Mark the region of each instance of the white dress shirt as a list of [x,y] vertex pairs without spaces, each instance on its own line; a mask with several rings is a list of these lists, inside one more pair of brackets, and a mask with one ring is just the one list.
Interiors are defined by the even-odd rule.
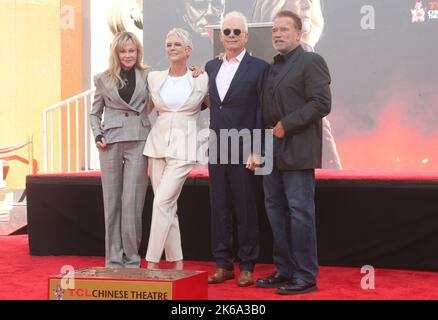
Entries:
[[223,62],[217,75],[216,79],[216,83],[220,99],[223,101],[227,93],[231,83],[243,58],[246,53],[245,48],[238,56],[230,60],[224,57]]

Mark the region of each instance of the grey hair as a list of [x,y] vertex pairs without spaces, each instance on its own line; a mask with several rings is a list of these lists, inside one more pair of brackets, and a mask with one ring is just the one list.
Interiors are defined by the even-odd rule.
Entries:
[[223,26],[225,21],[230,19],[235,18],[242,20],[245,29],[243,30],[246,32],[248,32],[248,24],[247,19],[241,12],[235,11],[233,11],[228,13],[221,19],[220,28],[222,30],[223,30]]
[[184,29],[180,28],[172,28],[168,33],[166,37],[166,39],[173,35],[181,39],[184,45],[193,49],[193,44],[192,37],[190,33]]

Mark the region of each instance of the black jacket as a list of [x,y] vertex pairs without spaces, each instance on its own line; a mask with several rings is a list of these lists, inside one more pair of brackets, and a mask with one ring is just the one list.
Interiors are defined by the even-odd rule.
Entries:
[[269,75],[263,91],[262,103],[263,115],[265,127],[271,127],[281,120],[286,132],[286,136],[282,142],[282,148],[276,159],[276,164],[280,170],[296,170],[320,168],[322,160],[322,123],[321,119],[331,111],[331,95],[330,86],[331,80],[326,61],[319,55],[312,52],[306,52],[300,45],[287,60],[285,64],[275,78]]

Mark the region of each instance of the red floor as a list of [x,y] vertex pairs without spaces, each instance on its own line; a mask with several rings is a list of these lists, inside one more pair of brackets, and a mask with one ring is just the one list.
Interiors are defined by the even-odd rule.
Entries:
[[[406,181],[438,181],[438,172],[433,171],[424,172],[404,171],[400,172],[396,171],[346,170],[316,169],[316,179],[321,180],[376,180],[399,181],[401,180]],[[85,172],[54,174],[38,174],[38,176],[63,177],[100,177],[100,171],[87,171]],[[208,178],[208,171],[206,167],[196,167],[189,173],[189,178]]]
[[[223,284],[209,286],[209,299],[214,300],[279,300],[288,299],[299,300],[303,299],[320,300],[337,300],[354,299],[363,300],[370,299],[374,300],[411,299],[438,299],[438,272],[427,272],[375,269],[375,290],[362,290],[361,285],[362,275],[359,268],[321,267],[318,285],[319,291],[309,294],[298,296],[281,296],[276,294],[274,289],[263,289],[254,287],[244,288],[238,288],[233,280]],[[48,275],[58,274],[62,266],[70,265],[77,269],[88,267],[105,265],[103,257],[76,257],[68,256],[46,257],[35,257],[29,256],[27,235],[18,236],[0,236],[0,300],[47,300]],[[203,270],[211,272],[214,268],[214,264],[210,262],[186,262],[186,268],[193,270]],[[258,277],[270,274],[274,269],[274,265],[257,265],[255,275]]]

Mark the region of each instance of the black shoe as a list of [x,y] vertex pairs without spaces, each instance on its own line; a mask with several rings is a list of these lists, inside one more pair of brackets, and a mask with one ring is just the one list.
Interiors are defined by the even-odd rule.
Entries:
[[301,294],[313,292],[318,290],[316,283],[307,283],[301,280],[294,279],[288,283],[279,287],[277,290],[278,293],[284,295],[288,295]]
[[290,281],[290,278],[282,276],[278,272],[274,272],[271,276],[265,278],[257,279],[256,284],[257,287],[266,288],[277,288],[286,284]]

